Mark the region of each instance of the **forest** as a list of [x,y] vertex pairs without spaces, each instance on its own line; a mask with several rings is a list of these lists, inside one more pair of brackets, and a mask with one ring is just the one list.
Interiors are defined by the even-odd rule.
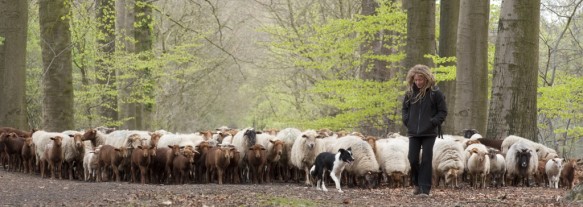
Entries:
[[448,115],[443,127],[446,134],[461,134],[464,129],[475,129],[486,138],[502,139],[509,135],[518,135],[556,149],[562,157],[581,157],[583,150],[583,72],[580,68],[583,63],[583,0],[486,0],[480,1],[384,0],[210,0],[167,1],[146,0],[9,0],[0,2],[0,126],[53,131],[91,128],[100,126],[152,131],[160,129],[183,133],[226,126],[233,128],[253,127],[257,129],[294,127],[302,129],[321,129],[356,131],[381,138],[391,132],[405,132],[401,120],[401,105],[407,85],[405,78],[408,69],[418,63],[431,67],[446,97]]

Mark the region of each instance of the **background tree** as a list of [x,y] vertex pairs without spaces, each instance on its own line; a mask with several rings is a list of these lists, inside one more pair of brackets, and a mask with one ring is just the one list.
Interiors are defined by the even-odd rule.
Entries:
[[62,131],[74,128],[74,105],[72,68],[71,37],[69,25],[70,11],[70,1],[62,0],[39,0],[39,16],[41,32],[41,42],[43,66],[43,72],[42,81],[43,89],[42,114],[43,120],[42,129],[49,131]]
[[458,29],[457,59],[456,86],[455,95],[456,99],[455,104],[455,110],[451,110],[449,115],[455,117],[455,131],[461,131],[464,129],[476,129],[483,134],[486,130],[488,100],[488,38],[489,0],[473,1],[475,0],[461,0],[460,19]]
[[96,9],[95,9],[97,25],[97,42],[98,54],[96,58],[95,74],[95,80],[100,91],[102,91],[98,108],[98,112],[106,126],[114,127],[114,122],[118,120],[118,112],[116,79],[116,71],[113,62],[113,57],[115,54],[115,19],[116,15],[115,8],[115,1],[111,0],[100,0],[96,2]]
[[536,107],[537,97],[537,84],[538,56],[533,54],[538,54],[538,45],[540,5],[540,0],[527,1],[513,0],[506,0],[502,2],[496,44],[495,61],[492,86],[492,96],[490,104],[486,137],[500,139],[513,134],[537,141],[537,111]]
[[408,69],[417,64],[424,64],[431,67],[434,65],[431,59],[425,57],[425,55],[432,54],[436,54],[435,33],[435,0],[409,0],[406,5],[407,17],[407,32],[406,57],[404,63],[405,68]]
[[25,92],[26,80],[25,68],[27,37],[28,15],[28,1],[11,0],[0,2],[0,8],[2,8],[0,15],[0,87],[0,112],[0,126],[5,126],[23,129],[27,129],[26,112]]
[[[458,24],[460,5],[460,0],[440,1],[439,26],[439,37],[438,54],[440,58],[452,57],[456,56]],[[461,133],[454,129],[455,124],[454,119],[456,96],[456,80],[441,80],[438,84],[441,90],[445,92],[446,102],[449,113],[442,127],[443,127],[444,133],[452,134]],[[449,62],[442,64],[445,66],[455,66],[455,62]]]

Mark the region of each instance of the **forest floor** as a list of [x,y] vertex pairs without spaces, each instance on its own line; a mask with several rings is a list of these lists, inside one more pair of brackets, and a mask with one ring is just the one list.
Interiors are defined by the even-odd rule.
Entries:
[[278,183],[257,185],[247,184],[236,185],[198,184],[176,185],[143,185],[124,182],[111,182],[93,183],[78,181],[43,179],[39,176],[0,170],[0,206],[583,206],[583,202],[571,202],[563,200],[568,190],[537,187],[509,187],[478,189],[463,187],[459,189],[435,189],[431,192],[431,196],[426,198],[411,196],[412,187],[393,189],[385,186],[375,189],[343,188],[344,193],[338,193],[332,185],[328,185],[329,192],[318,191],[313,187],[309,187],[294,183]]

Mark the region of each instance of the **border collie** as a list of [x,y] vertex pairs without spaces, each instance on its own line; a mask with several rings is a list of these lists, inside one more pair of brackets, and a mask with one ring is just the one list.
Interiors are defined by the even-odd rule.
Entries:
[[343,193],[340,186],[340,180],[341,174],[347,164],[350,164],[354,159],[352,154],[350,146],[348,149],[339,149],[338,153],[334,154],[329,152],[323,152],[319,154],[316,158],[314,166],[310,169],[310,173],[313,178],[317,181],[317,189],[325,191],[328,191],[322,179],[326,176],[325,172],[330,171],[330,176],[335,183],[338,192]]

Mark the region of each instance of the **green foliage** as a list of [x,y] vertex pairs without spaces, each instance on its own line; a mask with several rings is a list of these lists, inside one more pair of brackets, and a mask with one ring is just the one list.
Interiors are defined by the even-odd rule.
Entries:
[[[406,35],[406,14],[401,10],[399,5],[383,0],[375,15],[367,16],[354,14],[348,19],[332,19],[313,25],[300,25],[294,28],[288,28],[280,26],[265,27],[261,30],[271,35],[273,41],[269,43],[272,53],[282,60],[288,60],[293,67],[308,74],[319,74],[305,77],[311,82],[297,94],[282,91],[289,90],[276,86],[269,89],[271,100],[282,100],[275,105],[266,99],[259,99],[253,115],[255,120],[262,118],[268,120],[273,121],[270,114],[278,118],[278,122],[273,123],[273,128],[278,125],[295,126],[302,128],[317,128],[324,127],[334,129],[354,129],[364,122],[371,124],[378,128],[386,127],[386,117],[395,120],[399,118],[395,112],[399,105],[398,96],[402,95],[400,82],[397,76],[386,82],[369,81],[358,78],[359,68],[370,69],[372,61],[385,61],[391,68],[404,58],[404,52],[396,52],[385,54],[373,53],[371,49],[361,53],[361,47],[368,44],[372,41],[384,41],[383,46],[392,51],[400,51],[399,48],[404,46]],[[377,36],[382,31],[382,37]]]
[[583,127],[577,124],[583,122],[583,78],[577,77],[566,73],[558,72],[557,76],[558,76],[556,84],[551,86],[538,87],[539,96],[537,102],[537,107],[540,114],[544,114],[547,118],[563,120],[562,123],[567,122],[576,123],[569,126],[562,127],[555,129],[554,133],[561,134],[566,133],[568,137],[572,137],[577,140],[583,137]]
[[431,58],[433,62],[437,66],[432,69],[432,71],[434,74],[437,81],[446,81],[455,80],[456,76],[456,57],[440,57],[437,55],[434,55],[428,54],[423,56],[426,58]]
[[0,36],[0,46],[4,44],[5,38],[2,36]]

